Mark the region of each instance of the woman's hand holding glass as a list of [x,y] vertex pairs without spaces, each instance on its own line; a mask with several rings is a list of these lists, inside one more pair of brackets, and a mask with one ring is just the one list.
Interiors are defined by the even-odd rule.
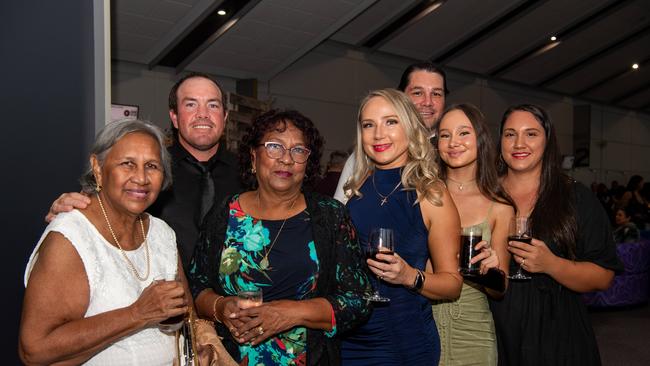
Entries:
[[374,257],[378,260],[367,259],[367,263],[369,268],[378,278],[386,282],[393,284],[408,286],[412,285],[416,270],[412,267],[402,258],[396,252],[392,254],[383,254],[380,252]]
[[238,305],[239,301],[237,296],[228,296],[221,298],[215,298],[215,302],[217,302],[214,306],[214,311],[215,321],[222,322],[236,339],[238,335],[237,329],[243,324],[245,319],[242,319],[234,315],[238,313],[240,309]]
[[182,283],[179,281],[154,281],[147,287],[142,292],[139,298],[130,306],[131,310],[132,318],[145,323],[145,326],[150,325],[156,325],[165,320],[174,317],[188,313],[188,303]]
[[553,265],[558,257],[553,254],[544,241],[532,238],[530,244],[517,241],[510,241],[508,244],[508,249],[513,255],[515,261],[520,264],[523,269],[531,273],[549,273],[552,271]]
[[485,240],[481,240],[480,242],[475,245],[475,249],[480,252],[469,261],[473,264],[479,262],[480,262],[480,267],[479,272],[482,276],[487,273],[489,269],[494,268],[498,268],[500,263],[496,250],[492,249],[489,242]]
[[232,318],[239,320],[239,325],[233,334],[238,342],[243,343],[249,343],[254,346],[261,343],[277,334],[281,333],[298,325],[298,319],[296,316],[296,302],[291,300],[275,300],[277,301],[267,302],[259,306],[242,309],[231,315]]

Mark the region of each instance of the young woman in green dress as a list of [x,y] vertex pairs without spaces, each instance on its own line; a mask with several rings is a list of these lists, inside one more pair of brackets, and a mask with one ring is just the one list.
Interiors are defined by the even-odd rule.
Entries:
[[[482,241],[475,246],[482,251],[471,261],[475,263],[480,261],[480,273],[484,274],[491,268],[498,268],[507,274],[509,258],[507,247],[508,226],[514,214],[514,210],[510,200],[502,191],[498,182],[495,166],[496,150],[483,115],[475,106],[468,104],[456,104],[446,110],[437,126],[436,139],[441,176],[445,181],[452,198],[458,210],[462,227],[480,225],[482,230]],[[440,365],[466,365],[470,364],[497,365],[497,350],[494,324],[486,295],[498,297],[503,294],[486,288],[466,278],[463,284],[460,297],[453,301],[438,301],[432,306],[441,341],[441,356]]]

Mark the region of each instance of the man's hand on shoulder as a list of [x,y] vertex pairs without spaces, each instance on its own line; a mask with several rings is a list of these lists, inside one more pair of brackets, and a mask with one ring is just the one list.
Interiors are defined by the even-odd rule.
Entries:
[[83,209],[87,207],[91,202],[89,197],[83,193],[72,192],[68,193],[65,193],[58,197],[52,204],[44,220],[48,223],[52,221],[56,216],[58,214],[64,212],[68,212],[74,209]]

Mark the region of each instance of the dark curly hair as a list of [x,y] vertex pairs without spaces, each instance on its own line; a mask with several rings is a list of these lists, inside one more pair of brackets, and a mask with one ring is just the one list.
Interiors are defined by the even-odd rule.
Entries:
[[262,139],[267,133],[274,130],[280,132],[284,132],[287,127],[287,123],[290,123],[302,132],[305,140],[305,144],[311,151],[307,164],[303,184],[303,188],[312,186],[319,176],[320,168],[320,162],[324,140],[311,120],[299,112],[294,110],[281,110],[273,109],[257,117],[247,129],[239,147],[239,157],[242,181],[247,188],[254,189],[257,185],[257,181],[251,171],[252,162],[251,157],[251,150],[257,147],[263,142]]

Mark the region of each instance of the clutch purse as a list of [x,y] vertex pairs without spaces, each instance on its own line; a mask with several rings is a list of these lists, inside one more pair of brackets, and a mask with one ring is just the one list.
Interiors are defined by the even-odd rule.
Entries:
[[193,313],[190,313],[190,317],[184,321],[180,329],[176,331],[175,339],[176,355],[176,359],[173,365],[184,366],[200,366],[198,358],[196,356],[196,347],[193,327],[191,326]]
[[463,277],[468,280],[476,283],[485,287],[501,292],[505,291],[506,285],[506,276],[504,272],[497,268],[490,268],[485,275],[464,275]]
[[221,342],[221,340],[217,335],[213,324],[209,321],[197,318],[194,312],[190,311],[190,314],[181,327],[176,333],[176,339],[175,343],[177,356],[174,365],[183,366],[237,366],[238,364],[228,353]]

